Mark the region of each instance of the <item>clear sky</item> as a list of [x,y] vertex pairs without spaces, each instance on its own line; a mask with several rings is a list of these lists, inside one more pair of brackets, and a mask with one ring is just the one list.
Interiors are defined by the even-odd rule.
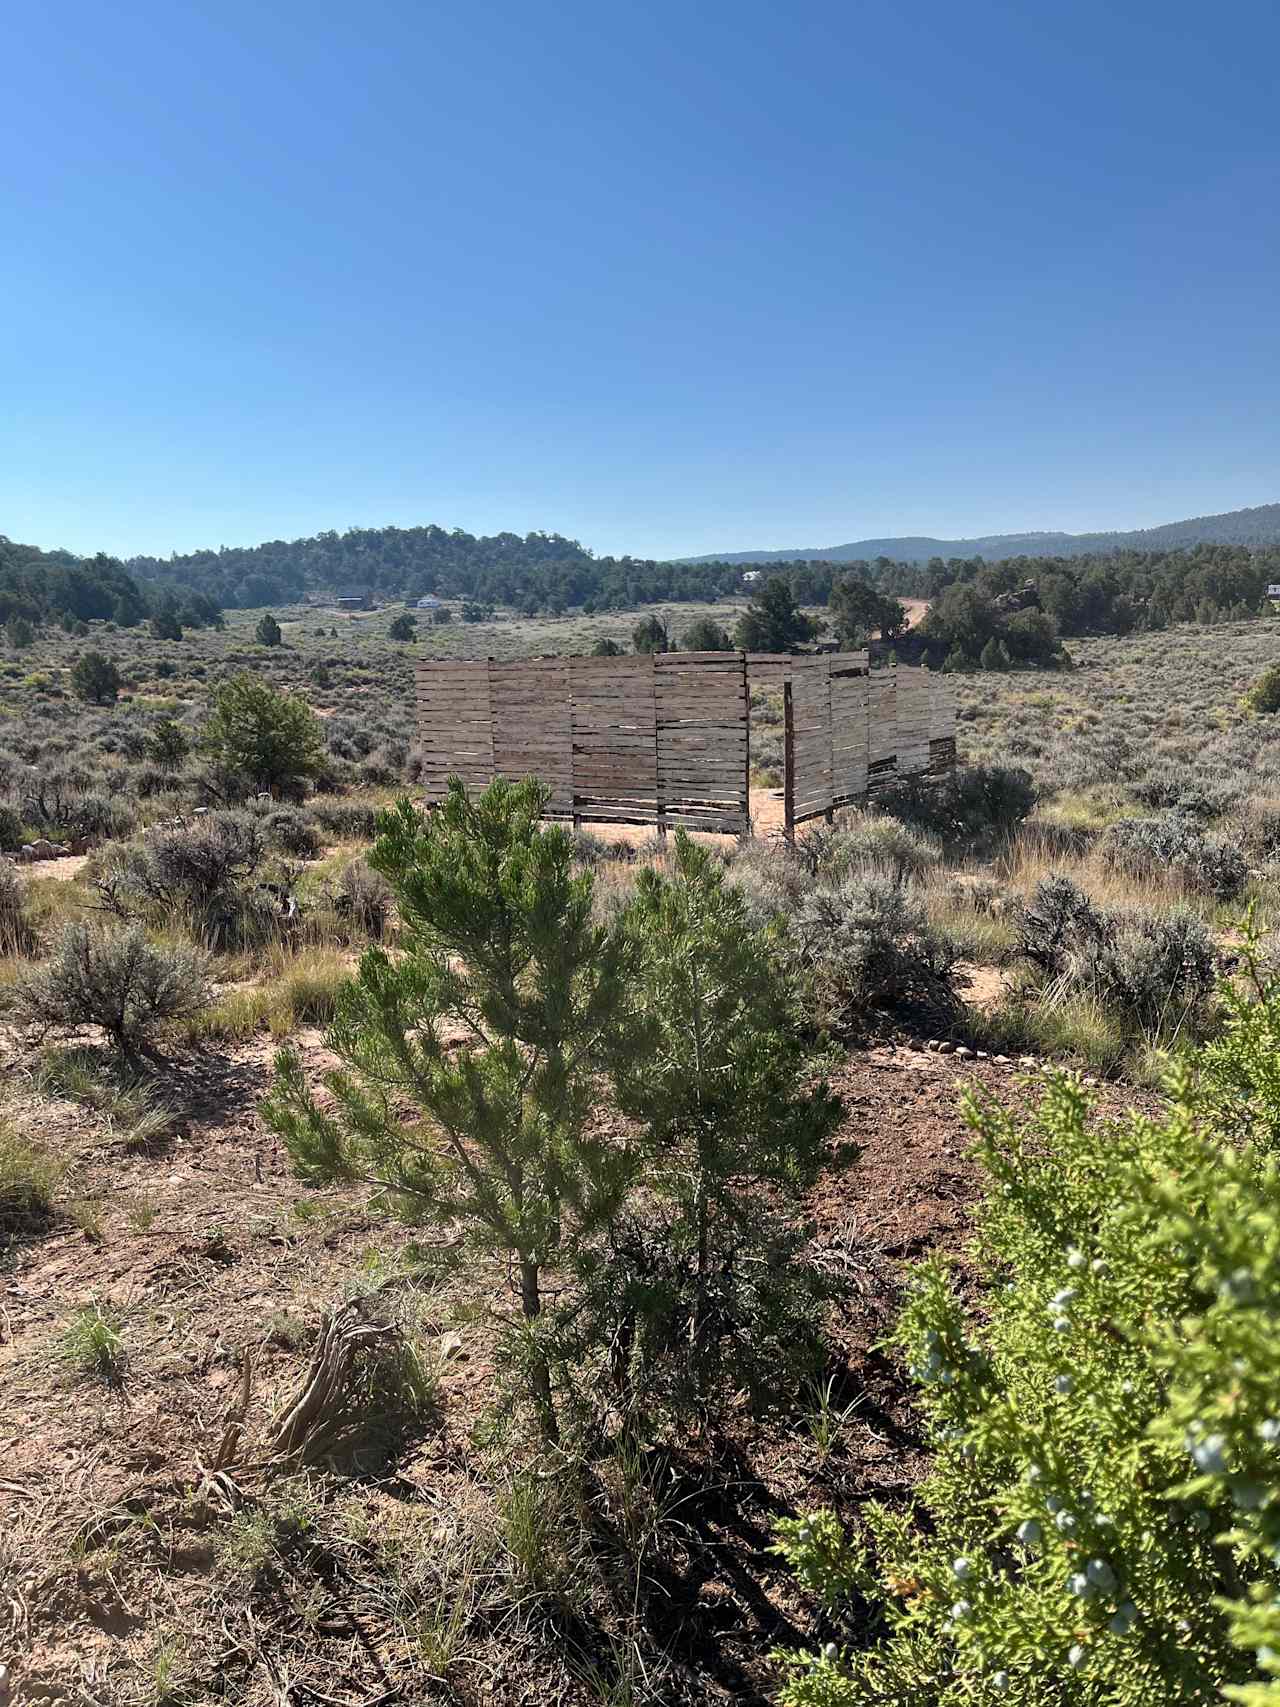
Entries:
[[599,550],[650,555],[827,544],[873,535],[1134,526],[1280,499],[1280,12],[1268,3],[920,0],[915,4],[662,0],[305,0],[58,0],[7,10],[0,65],[0,533],[45,547],[155,553],[390,522],[565,531]]

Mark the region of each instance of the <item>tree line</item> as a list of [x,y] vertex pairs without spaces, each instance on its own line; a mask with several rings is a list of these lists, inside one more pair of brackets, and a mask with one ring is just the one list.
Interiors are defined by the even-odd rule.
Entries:
[[183,629],[221,625],[221,608],[216,599],[194,587],[160,588],[138,581],[119,560],[100,553],[91,558],[79,558],[63,551],[47,552],[0,537],[0,622],[6,626],[11,643],[23,644],[37,627],[59,624],[69,629],[94,621],[110,621],[129,629],[150,621],[159,638],[179,638]]

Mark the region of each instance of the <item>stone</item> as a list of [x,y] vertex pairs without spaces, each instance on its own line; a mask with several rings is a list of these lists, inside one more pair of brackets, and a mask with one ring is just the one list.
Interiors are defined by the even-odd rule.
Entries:
[[1004,1054],[996,1054],[993,1059],[998,1064],[1010,1064],[1010,1057]]
[[29,845],[28,856],[31,860],[42,860],[56,857],[55,845],[47,840],[41,839]]
[[956,1048],[955,1052],[958,1059],[971,1060],[975,1059],[975,1053],[971,1048],[962,1045]]
[[938,1046],[938,1052],[944,1054],[950,1054],[955,1052],[956,1045],[949,1041],[941,1041]]

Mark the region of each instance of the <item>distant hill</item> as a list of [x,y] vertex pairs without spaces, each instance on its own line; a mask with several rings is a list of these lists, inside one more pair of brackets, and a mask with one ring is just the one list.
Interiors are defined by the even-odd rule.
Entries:
[[598,557],[574,539],[547,532],[477,536],[458,528],[429,525],[412,527],[355,528],[245,547],[223,547],[164,558],[134,557],[125,566],[142,581],[164,588],[201,590],[225,607],[257,608],[350,593],[369,593],[383,599],[437,595],[533,612],[577,607],[620,608],[651,602],[707,600],[741,588],[741,572],[736,566],[711,562],[681,565],[630,558]]
[[1021,556],[1072,557],[1126,549],[1148,550],[1175,549],[1202,544],[1268,546],[1280,543],[1280,504],[1270,504],[1136,530],[1077,534],[1051,531],[948,539],[914,536],[868,539],[820,548],[793,548],[719,553],[712,556],[677,559],[683,563],[719,562],[741,565],[777,562],[826,562],[873,561],[881,556],[897,562],[924,563],[935,557],[1005,559]]

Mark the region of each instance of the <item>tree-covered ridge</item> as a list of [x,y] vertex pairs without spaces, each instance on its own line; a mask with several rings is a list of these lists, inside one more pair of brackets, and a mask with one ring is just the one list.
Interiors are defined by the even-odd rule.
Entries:
[[383,597],[416,598],[431,593],[447,597],[465,597],[532,613],[577,607],[618,608],[659,601],[704,601],[739,587],[742,572],[723,564],[681,565],[630,558],[596,557],[578,542],[554,533],[474,535],[463,530],[431,526],[331,530],[303,539],[197,552],[166,559],[135,557],[128,565],[133,573],[161,584],[199,587],[230,608],[292,603],[314,593],[368,592]]
[[178,592],[141,583],[117,560],[99,552],[94,558],[78,558],[65,551],[44,552],[35,547],[19,544],[0,534],[0,624],[43,625],[60,622],[68,625],[96,620],[113,621],[123,627],[133,627],[150,617],[171,634],[174,628],[206,626],[219,620],[219,604],[193,585]]
[[1280,579],[1280,547],[1256,550],[1236,545],[1202,545],[1179,551],[1124,551],[1087,558],[1018,558],[991,564],[975,559],[928,564],[926,593],[932,605],[918,635],[935,664],[949,661],[952,668],[1002,668],[1014,663],[1052,663],[1061,637],[1164,629],[1175,623],[1246,619],[1271,612],[1266,586]]

